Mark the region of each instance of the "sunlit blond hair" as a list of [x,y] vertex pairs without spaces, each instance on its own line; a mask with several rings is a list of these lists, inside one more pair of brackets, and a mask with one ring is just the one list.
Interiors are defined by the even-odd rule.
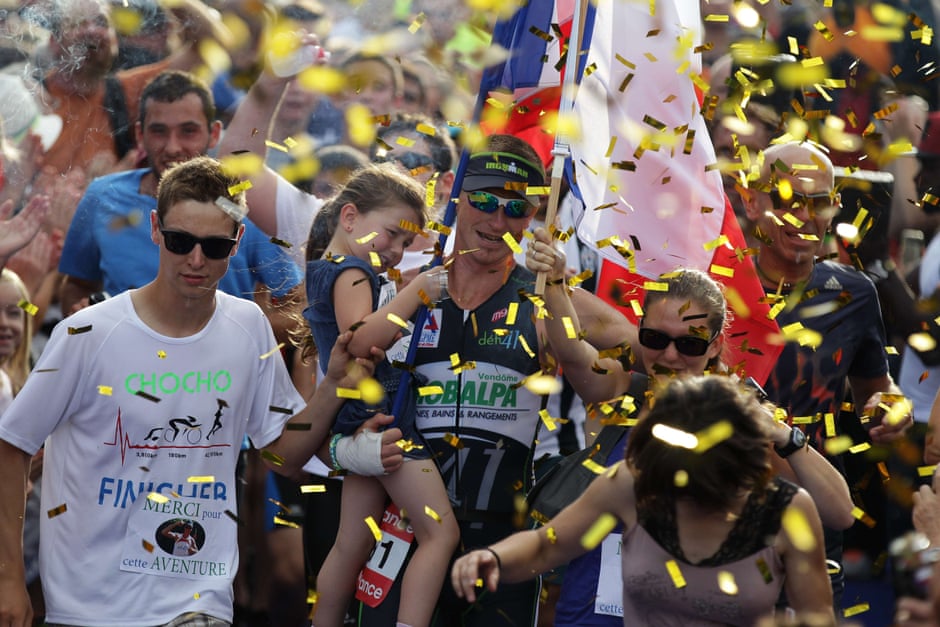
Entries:
[[[11,380],[14,396],[22,388],[29,373],[32,331],[32,316],[27,314],[25,310],[21,310],[21,314],[24,318],[23,333],[22,341],[15,349],[11,357],[5,362],[0,363],[0,367],[8,374]],[[11,270],[4,268],[0,274],[0,282],[11,283],[14,287],[23,301],[29,302],[30,298],[27,288],[19,276]]]

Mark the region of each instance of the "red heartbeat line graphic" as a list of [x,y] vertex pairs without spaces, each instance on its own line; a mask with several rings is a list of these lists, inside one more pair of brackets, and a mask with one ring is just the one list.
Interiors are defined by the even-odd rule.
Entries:
[[227,443],[200,445],[170,445],[148,444],[132,444],[128,436],[123,430],[120,407],[118,411],[113,441],[102,443],[108,446],[120,446],[122,465],[124,464],[126,451],[128,449],[145,449],[149,450],[172,449],[206,449],[224,447],[228,447],[231,445]]

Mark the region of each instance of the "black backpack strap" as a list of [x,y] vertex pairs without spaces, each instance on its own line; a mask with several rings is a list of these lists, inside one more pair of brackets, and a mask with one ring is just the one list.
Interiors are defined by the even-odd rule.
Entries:
[[115,148],[119,159],[123,158],[135,145],[129,118],[126,99],[121,83],[114,75],[108,75],[105,80],[104,106],[110,120]]

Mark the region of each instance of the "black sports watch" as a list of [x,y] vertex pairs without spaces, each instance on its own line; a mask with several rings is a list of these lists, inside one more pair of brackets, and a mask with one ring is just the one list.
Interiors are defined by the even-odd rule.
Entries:
[[774,448],[777,454],[782,458],[786,458],[807,446],[808,441],[805,433],[800,429],[792,426],[788,442],[782,447],[775,445]]

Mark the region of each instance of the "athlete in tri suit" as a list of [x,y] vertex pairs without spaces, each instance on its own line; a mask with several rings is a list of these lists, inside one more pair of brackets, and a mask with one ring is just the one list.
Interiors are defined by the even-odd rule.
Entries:
[[[544,173],[537,155],[527,143],[507,135],[490,136],[486,150],[470,157],[458,207],[453,262],[448,266],[450,299],[431,310],[415,341],[419,342],[415,364],[418,373],[428,378],[426,386],[440,386],[435,393],[418,397],[416,425],[439,466],[461,528],[461,551],[486,545],[515,532],[514,519],[517,499],[523,499],[532,474],[532,453],[540,420],[541,398],[523,386],[524,379],[540,370],[534,303],[523,295],[533,293],[535,275],[514,262],[513,253],[503,237],[507,232],[518,242],[536,210],[535,197],[525,195],[526,187],[544,186]],[[538,595],[537,580],[501,588],[496,594],[487,594],[472,606],[457,598],[450,586],[444,586],[435,615],[434,625],[534,625]],[[399,581],[377,608],[362,606],[361,625],[394,625]]]

